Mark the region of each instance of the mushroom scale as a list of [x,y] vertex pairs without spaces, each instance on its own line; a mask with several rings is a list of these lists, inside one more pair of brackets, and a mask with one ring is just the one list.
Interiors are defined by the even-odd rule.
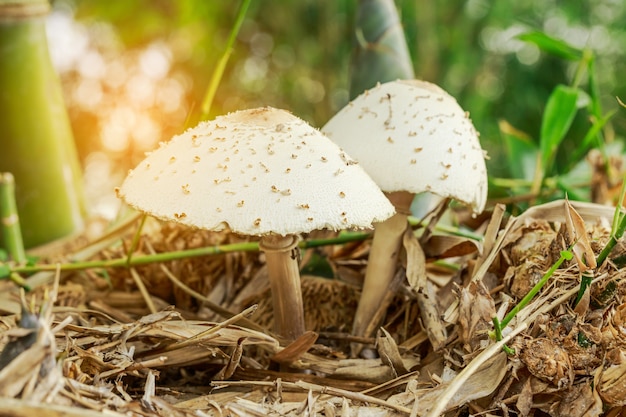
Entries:
[[384,192],[407,191],[413,193],[428,191],[444,197],[451,197],[472,206],[475,212],[482,212],[487,198],[487,176],[484,153],[480,145],[477,133],[468,115],[449,94],[434,84],[417,80],[400,80],[381,84],[362,94],[338,112],[322,129],[325,134],[357,160]]
[[236,233],[253,235],[305,233],[315,229],[366,228],[393,215],[394,209],[378,187],[359,165],[320,132],[287,111],[267,107],[231,113],[200,124],[167,142],[151,153],[127,176],[118,193],[128,204],[155,217],[210,230],[221,230],[227,227]]

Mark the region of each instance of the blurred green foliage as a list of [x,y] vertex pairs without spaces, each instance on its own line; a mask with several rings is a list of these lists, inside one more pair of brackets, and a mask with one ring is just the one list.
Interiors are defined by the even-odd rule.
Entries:
[[[576,2],[544,0],[490,2],[486,0],[436,1],[396,0],[407,38],[417,77],[439,84],[457,99],[469,111],[489,155],[488,168],[490,176],[510,177],[503,136],[498,126],[501,119],[527,134],[527,140],[539,146],[544,111],[556,85],[569,86],[576,76],[577,62],[570,57],[545,52],[535,43],[517,38],[522,33],[541,32],[564,41],[576,51],[586,49],[593,51],[599,104],[606,113],[618,107],[615,96],[626,97],[626,81],[618,76],[624,60],[626,5],[617,0],[583,0]],[[288,109],[317,126],[321,126],[348,101],[349,63],[353,39],[356,0],[317,1],[313,0],[284,0],[279,1],[253,1],[234,46],[234,50],[215,98],[211,116],[240,108],[270,105]],[[116,33],[116,51],[144,48],[156,41],[164,43],[171,52],[171,74],[184,73],[186,82],[185,111],[192,125],[199,116],[199,108],[213,69],[222,53],[239,6],[240,1],[194,0],[129,0],[121,1],[99,0],[55,0],[54,6],[74,9],[76,19],[88,25],[106,25]],[[568,165],[563,156],[576,151],[579,141],[589,129],[589,113],[577,112],[555,155],[555,169]],[[72,111],[77,137],[83,135],[88,143],[96,133],[90,126],[98,114],[76,110]],[[604,127],[606,142],[622,138],[626,129],[626,117],[616,117]],[[161,141],[182,130],[182,121],[163,128]],[[582,77],[577,87],[590,92],[589,77]],[[82,145],[81,150],[86,153],[91,146]]]

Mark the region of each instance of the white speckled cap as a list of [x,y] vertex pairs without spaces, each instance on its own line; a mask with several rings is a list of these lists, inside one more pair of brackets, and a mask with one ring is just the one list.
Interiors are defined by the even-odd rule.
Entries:
[[487,196],[487,176],[484,153],[480,145],[477,133],[468,115],[449,94],[434,84],[416,80],[387,82],[363,93],[336,114],[322,129],[325,134],[358,161],[384,192],[405,191],[416,193],[428,191],[444,197],[451,197],[471,206],[475,212],[481,212],[484,208]]
[[161,219],[171,220],[209,230],[219,230],[229,227],[233,232],[250,235],[305,233],[315,229],[365,228],[390,217],[394,212],[393,206],[359,164],[317,130],[287,111],[267,107],[235,112],[198,125],[175,137],[150,154],[129,174],[117,192],[124,201],[139,210]]

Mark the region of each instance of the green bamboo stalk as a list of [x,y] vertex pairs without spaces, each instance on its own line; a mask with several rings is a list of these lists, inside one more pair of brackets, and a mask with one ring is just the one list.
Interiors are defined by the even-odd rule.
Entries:
[[[30,274],[45,271],[56,271],[57,267],[62,271],[71,271],[98,268],[127,268],[136,266],[195,257],[216,255],[235,252],[253,252],[259,250],[258,242],[245,242],[232,244],[219,245],[176,251],[158,253],[146,255],[126,256],[119,258],[100,260],[71,262],[59,264],[12,265],[0,263],[0,279],[4,279],[11,273]],[[300,241],[298,245],[301,250],[326,246],[343,244],[367,240],[372,236],[372,232],[343,232],[337,237],[322,239],[313,239]],[[434,228],[443,232],[453,233],[477,240],[482,240],[480,236],[461,231],[455,233],[455,229],[449,226],[438,226]],[[410,217],[410,224],[420,224],[416,219]]]
[[44,24],[49,7],[47,0],[0,0],[0,150],[0,171],[10,172],[15,176],[17,207],[20,219],[25,248],[41,245],[76,232],[81,228],[85,211],[78,158],[67,113],[63,101],[60,83],[50,61]]
[[0,227],[2,231],[2,240],[4,243],[4,247],[13,261],[18,264],[24,264],[27,260],[22,237],[15,195],[15,184],[13,175],[10,173],[0,173],[0,214],[1,222]]
[[401,22],[393,0],[358,0],[355,28],[355,43],[351,63],[350,98],[353,99],[364,91],[373,87],[378,83],[382,83],[399,79],[411,79],[415,78],[412,62]]
[[[57,267],[62,271],[71,271],[98,268],[123,268],[195,257],[214,255],[236,252],[251,252],[259,250],[258,242],[246,242],[233,244],[220,245],[184,250],[159,253],[155,254],[134,256],[130,258],[126,257],[103,260],[84,261],[59,264],[46,264],[11,266],[3,264],[0,270],[0,279],[5,278],[9,272],[28,274],[44,271],[56,271]],[[334,238],[305,241],[301,241],[298,245],[300,249],[305,249],[323,246],[348,243],[368,239],[372,234],[365,232],[341,235]]]

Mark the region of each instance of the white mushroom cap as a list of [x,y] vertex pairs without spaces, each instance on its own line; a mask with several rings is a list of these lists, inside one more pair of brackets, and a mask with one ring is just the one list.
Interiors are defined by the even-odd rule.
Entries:
[[129,174],[117,192],[129,205],[158,218],[210,230],[221,230],[228,226],[233,232],[249,235],[263,235],[273,233],[283,235],[309,232],[315,229],[365,228],[394,215],[394,208],[374,182],[354,160],[316,129],[286,111],[267,107],[235,112],[198,125],[175,137],[150,154]]
[[450,197],[472,206],[474,212],[481,212],[484,208],[487,196],[487,176],[484,153],[479,142],[478,135],[467,114],[450,95],[434,84],[416,80],[386,82],[360,95],[341,110],[321,129],[324,133],[358,161],[384,192],[407,191],[413,193],[428,191],[443,197]]

